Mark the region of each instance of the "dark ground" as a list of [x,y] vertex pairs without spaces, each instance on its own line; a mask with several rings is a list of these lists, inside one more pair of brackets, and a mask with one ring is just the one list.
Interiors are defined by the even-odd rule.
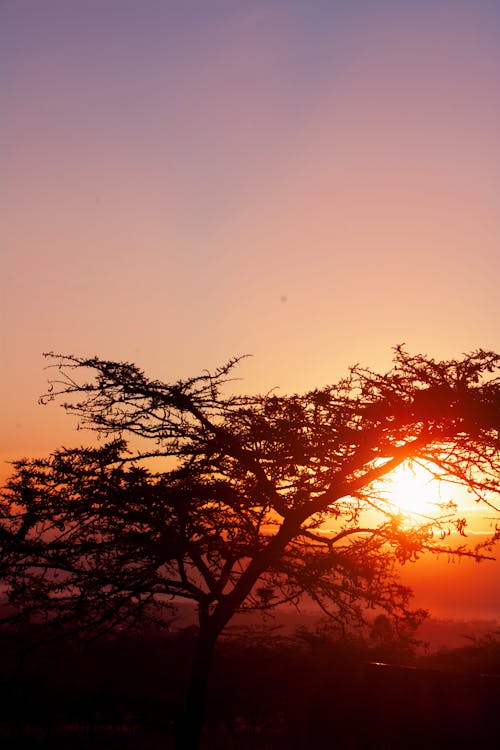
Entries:
[[[485,636],[460,648],[421,656],[399,643],[340,638],[307,630],[286,638],[271,629],[244,631],[222,643],[217,654],[209,695],[204,750],[385,750],[441,748],[495,750],[499,745],[497,720],[500,695],[500,641],[495,635]],[[1,634],[0,748],[7,750],[171,750],[171,725],[180,707],[195,633],[192,628],[173,636],[152,632],[124,635],[82,647],[68,642],[56,643],[19,658],[18,651],[27,636]],[[372,662],[392,662],[391,666]]]

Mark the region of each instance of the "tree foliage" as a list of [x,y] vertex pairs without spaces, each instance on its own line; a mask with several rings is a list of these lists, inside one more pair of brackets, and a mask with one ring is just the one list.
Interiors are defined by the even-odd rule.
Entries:
[[[441,551],[443,547],[437,528],[452,526],[463,533],[463,521],[449,508],[441,508],[437,518],[405,526],[405,518],[373,493],[373,484],[406,459],[429,461],[437,475],[463,484],[488,503],[498,491],[499,386],[495,373],[499,358],[482,350],[457,361],[437,362],[422,356],[410,356],[399,346],[392,370],[383,376],[357,366],[338,384],[301,395],[224,396],[224,386],[237,360],[216,371],[170,385],[149,379],[136,366],[100,360],[53,356],[57,374],[44,401],[64,397],[64,409],[78,416],[80,426],[96,430],[108,440],[98,447],[59,450],[47,459],[17,461],[3,496],[1,527],[4,571],[13,604],[48,617],[77,615],[86,628],[101,628],[152,612],[152,602],[181,597],[197,602],[201,616],[211,616],[221,602],[232,600],[237,610],[266,608],[284,601],[297,602],[304,592],[339,619],[362,617],[364,602],[395,612],[405,610],[408,592],[390,577],[394,559],[411,560],[422,550]],[[76,377],[93,370],[94,380],[80,382]],[[134,449],[127,448],[123,438],[132,436]]]
[[356,365],[339,383],[300,395],[231,395],[227,386],[238,359],[215,371],[171,384],[149,379],[137,366],[94,358],[49,355],[55,374],[43,402],[57,400],[78,419],[80,427],[96,431],[104,441],[92,447],[56,450],[48,459],[18,460],[2,494],[0,528],[2,575],[14,616],[74,628],[91,635],[146,617],[164,617],[165,608],[182,598],[196,602],[201,630],[212,643],[236,612],[269,608],[284,602],[299,603],[305,593],[338,622],[364,622],[370,607],[389,614],[396,629],[421,617],[409,608],[410,591],[397,581],[395,563],[412,560],[423,551],[487,556],[498,533],[474,548],[464,546],[465,522],[451,505],[437,505],[435,517],[408,520],[402,510],[395,509],[379,491],[379,482],[406,460],[422,461],[438,476],[467,487],[481,501],[494,505],[499,490],[500,356],[480,350],[457,360],[437,361],[396,347],[393,368],[383,375]]

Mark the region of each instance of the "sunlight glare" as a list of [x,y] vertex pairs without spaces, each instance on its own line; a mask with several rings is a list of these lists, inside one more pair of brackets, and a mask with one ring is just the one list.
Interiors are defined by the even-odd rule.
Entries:
[[418,517],[430,517],[435,515],[439,504],[443,502],[441,490],[441,482],[433,476],[432,472],[420,464],[405,462],[392,472],[387,479],[385,495],[388,502],[400,509],[403,514]]

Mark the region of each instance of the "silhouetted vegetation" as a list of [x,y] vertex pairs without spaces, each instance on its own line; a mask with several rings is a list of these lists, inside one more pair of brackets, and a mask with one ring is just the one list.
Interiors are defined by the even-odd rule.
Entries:
[[[463,541],[465,522],[452,504],[436,504],[435,518],[409,518],[382,495],[377,484],[407,459],[429,463],[436,475],[464,485],[485,503],[499,490],[500,383],[496,376],[500,357],[482,350],[457,360],[438,362],[423,356],[412,356],[398,346],[392,370],[382,375],[357,366],[340,383],[301,395],[227,396],[227,381],[237,360],[216,371],[170,385],[148,378],[132,364],[74,357],[55,357],[56,376],[45,399],[62,398],[65,409],[79,417],[81,426],[96,431],[108,441],[97,447],[57,450],[49,458],[16,461],[14,473],[3,491],[0,522],[1,572],[10,608],[5,623],[27,623],[43,637],[73,634],[88,639],[147,623],[164,624],[179,598],[195,603],[199,622],[178,679],[170,670],[162,674],[163,682],[186,687],[186,701],[168,704],[165,685],[155,694],[178,712],[174,745],[180,750],[197,750],[200,742],[210,669],[218,640],[236,613],[269,610],[286,601],[298,606],[306,594],[344,634],[372,623],[371,650],[383,646],[391,652],[421,621],[425,613],[410,609],[411,591],[397,580],[397,563],[413,561],[422,550],[485,557],[498,534],[469,549]],[[328,695],[338,695],[343,715],[350,716],[339,686],[346,678],[338,654],[330,661],[331,671],[318,689],[314,670],[308,692],[316,715],[300,724],[315,742],[327,728],[320,715],[330,716]],[[208,693],[209,716],[216,716],[217,679]],[[258,698],[265,695],[275,727],[278,706],[261,685]],[[356,692],[365,690],[362,677],[349,700],[356,706]],[[306,742],[298,728],[287,742]],[[232,692],[249,709],[252,691],[244,696]],[[285,725],[301,712],[291,698],[293,708]],[[344,638],[342,655],[355,646]],[[276,691],[292,680],[282,675]],[[246,684],[248,668],[240,672],[240,682]],[[79,380],[90,370],[93,380]]]
[[[322,619],[315,627],[284,635],[280,626],[266,625],[237,628],[221,639],[216,649],[202,745],[205,750],[235,748],[308,750],[312,747],[358,748],[430,748],[478,746],[489,748],[497,747],[496,708],[500,687],[500,638],[494,632],[458,649],[427,655],[403,642],[373,640],[370,632],[341,634]],[[58,641],[26,655],[21,663],[17,656],[33,635],[28,631],[0,635],[1,670],[0,735],[5,747],[59,748],[130,748],[155,750],[171,746],[174,721],[181,705],[188,667],[196,642],[196,627],[168,634],[154,629],[139,633],[130,632],[78,646],[72,641]],[[382,654],[391,658],[388,664],[380,664]]]

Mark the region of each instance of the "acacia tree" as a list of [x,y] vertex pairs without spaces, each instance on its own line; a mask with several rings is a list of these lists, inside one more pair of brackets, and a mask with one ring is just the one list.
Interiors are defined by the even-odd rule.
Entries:
[[467,487],[481,501],[492,505],[499,490],[500,356],[480,350],[457,360],[438,362],[396,347],[393,368],[384,375],[356,366],[338,384],[299,395],[228,395],[227,382],[238,359],[215,372],[170,384],[150,379],[133,364],[49,354],[56,374],[43,401],[58,399],[81,427],[97,431],[106,441],[96,447],[58,450],[46,459],[17,461],[2,494],[0,529],[2,575],[12,609],[9,620],[27,618],[39,624],[94,636],[137,619],[164,616],[165,608],[184,598],[196,603],[200,629],[184,711],[178,726],[176,746],[183,750],[199,748],[210,662],[217,639],[236,612],[271,608],[283,602],[299,603],[305,593],[339,623],[367,621],[369,607],[387,614],[396,629],[417,622],[422,613],[410,609],[410,591],[397,581],[397,563],[412,560],[424,551],[487,557],[497,534],[472,549],[465,546],[465,523],[451,504],[437,504],[435,516],[409,519],[379,491],[380,481],[408,459],[424,462],[438,476]]

